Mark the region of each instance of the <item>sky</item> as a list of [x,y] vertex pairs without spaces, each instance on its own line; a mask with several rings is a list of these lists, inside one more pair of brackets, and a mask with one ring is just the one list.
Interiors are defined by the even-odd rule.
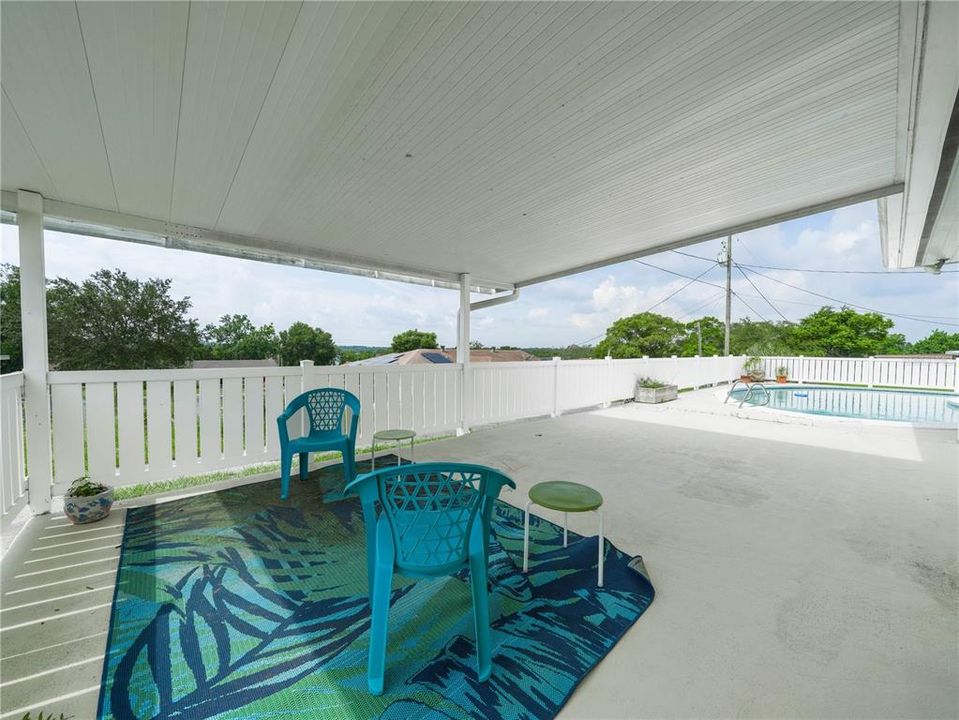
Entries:
[[[172,278],[172,295],[191,298],[193,315],[205,326],[225,314],[247,314],[256,325],[271,323],[280,331],[299,319],[331,333],[336,344],[388,346],[394,334],[412,328],[435,332],[441,345],[455,345],[458,292],[394,282],[46,231],[46,276],[81,281],[99,268],[118,268],[137,278]],[[805,269],[882,271],[876,202],[872,201],[751,231],[733,237],[733,259],[742,264],[790,268],[786,270],[757,270],[773,280],[745,271],[755,287],[737,269],[733,273],[733,319],[797,320],[824,305],[840,306],[844,302],[884,312],[933,319],[929,322],[895,317],[895,330],[915,342],[936,328],[959,332],[959,273],[922,273],[836,274],[800,272]],[[597,342],[614,319],[648,310],[686,321],[709,315],[722,319],[724,268],[710,261],[667,252],[640,259],[660,269],[631,261],[524,288],[518,301],[472,313],[472,339],[494,346],[551,347]],[[18,264],[17,228],[3,225],[0,262]],[[683,252],[714,260],[721,254],[721,239],[683,248]],[[666,270],[693,277],[708,270],[698,283],[670,274]],[[837,299],[832,302],[779,282]]]

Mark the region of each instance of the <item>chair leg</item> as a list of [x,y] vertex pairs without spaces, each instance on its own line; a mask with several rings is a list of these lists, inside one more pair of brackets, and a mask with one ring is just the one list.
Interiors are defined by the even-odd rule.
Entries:
[[[372,695],[381,695],[384,688],[385,664],[388,634],[388,622],[393,566],[393,558],[386,552],[380,552],[384,549],[378,541],[373,588],[371,596],[372,611],[368,673],[368,687]],[[382,532],[378,529],[377,533],[378,539]]]
[[285,501],[288,497],[292,460],[292,454],[285,449],[281,451],[281,499]]
[[601,509],[595,510],[599,518],[598,531],[598,587],[602,588],[604,585],[604,564],[605,546],[603,520],[603,515]]
[[301,452],[299,455],[299,476],[301,481],[306,480],[308,476],[309,468],[309,452]]
[[530,507],[534,504],[530,501],[526,503],[525,509],[524,532],[523,572],[524,574],[528,572],[529,540],[530,512]]
[[477,657],[477,668],[479,681],[484,682],[489,679],[491,672],[491,649],[489,599],[487,570],[482,552],[475,552],[470,554],[470,575],[473,604]]

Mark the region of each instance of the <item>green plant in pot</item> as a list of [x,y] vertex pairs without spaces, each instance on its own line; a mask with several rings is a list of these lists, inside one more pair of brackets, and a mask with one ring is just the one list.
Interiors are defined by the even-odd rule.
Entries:
[[747,381],[758,382],[763,380],[765,376],[764,371],[764,363],[761,357],[753,356],[746,360],[744,364],[743,371],[742,380]]
[[79,477],[71,484],[64,497],[64,513],[73,524],[83,524],[98,521],[108,516],[112,507],[114,495],[114,489],[106,485],[92,480],[87,476]]
[[779,365],[776,370],[776,379],[777,383],[788,383],[788,374],[789,370],[787,366],[783,365]]

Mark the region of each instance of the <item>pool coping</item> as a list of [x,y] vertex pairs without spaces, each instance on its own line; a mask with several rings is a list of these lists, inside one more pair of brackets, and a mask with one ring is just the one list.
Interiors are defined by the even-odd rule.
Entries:
[[[731,406],[725,403],[729,390],[726,386],[716,391],[713,395],[732,411],[730,414],[744,419],[759,419],[776,422],[804,425],[857,424],[886,427],[896,427],[953,432],[959,431],[959,424],[928,423],[826,415],[759,406]],[[764,383],[768,385],[775,385],[774,390],[801,389],[836,389],[909,393],[954,397],[959,403],[959,393],[947,391],[867,387],[854,385],[803,383]]]

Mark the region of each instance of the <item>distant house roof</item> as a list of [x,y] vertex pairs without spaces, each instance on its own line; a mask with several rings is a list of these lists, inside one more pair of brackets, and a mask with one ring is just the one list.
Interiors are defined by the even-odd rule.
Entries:
[[[397,365],[420,364],[447,364],[456,362],[456,348],[443,348],[441,349],[418,349],[402,353],[390,353],[349,363],[349,365],[380,365],[393,364]],[[470,350],[471,362],[477,363],[500,362],[515,362],[540,361],[538,357],[520,349],[499,350],[494,348],[483,348]]]
[[242,360],[197,360],[191,362],[191,367],[195,369],[210,368],[234,368],[257,367],[276,367],[278,363],[273,359],[252,359]]

